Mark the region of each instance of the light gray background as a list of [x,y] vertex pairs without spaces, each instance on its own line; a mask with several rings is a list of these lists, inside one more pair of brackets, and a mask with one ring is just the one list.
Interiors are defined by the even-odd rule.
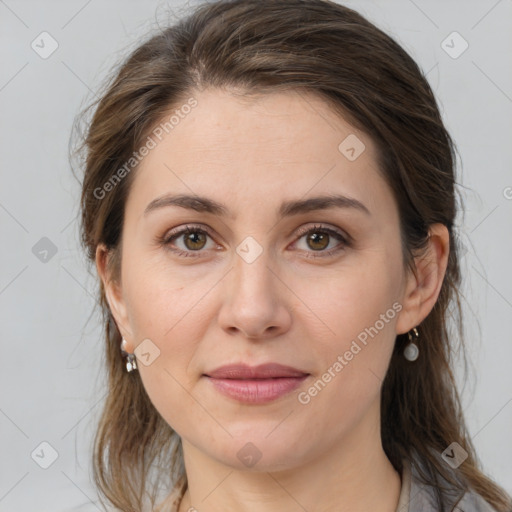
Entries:
[[[2,369],[0,373],[0,511],[98,511],[96,494],[90,479],[90,442],[105,391],[101,378],[102,339],[97,313],[89,319],[94,302],[95,283],[78,245],[77,222],[79,187],[72,175],[68,159],[68,141],[74,117],[91,100],[110,67],[157,22],[165,24],[170,4],[178,17],[185,4],[150,1],[30,1],[0,0],[0,156],[1,160],[0,219],[2,246],[0,268],[0,333]],[[462,160],[466,218],[460,221],[467,252],[463,261],[469,349],[472,373],[465,381],[458,367],[468,425],[486,472],[512,493],[512,273],[510,269],[512,246],[512,75],[510,55],[512,48],[512,0],[447,1],[401,0],[378,2],[346,1],[400,41],[428,74],[428,78],[441,103],[444,118],[458,146]],[[30,46],[42,31],[48,31],[60,46],[48,59],[42,59]],[[455,60],[440,45],[455,30],[469,43],[469,48]],[[31,250],[42,237],[50,238],[58,252],[44,263]],[[47,470],[37,464],[50,462],[51,450],[39,443],[48,442],[59,456]],[[445,42],[459,52],[461,41],[451,38]]]

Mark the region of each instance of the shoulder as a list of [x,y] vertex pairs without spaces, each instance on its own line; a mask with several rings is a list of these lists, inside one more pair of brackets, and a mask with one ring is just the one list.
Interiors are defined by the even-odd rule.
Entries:
[[487,502],[478,494],[472,491],[467,491],[456,505],[457,508],[455,510],[462,512],[497,512],[495,508],[493,507]]
[[[404,461],[404,470],[410,471],[410,488],[408,512],[497,512],[495,508],[493,507],[478,494],[474,490],[451,484],[440,475],[431,469],[419,458],[415,458],[410,461]],[[455,480],[459,480],[456,472],[452,472]],[[423,475],[428,477],[429,483],[425,482]]]

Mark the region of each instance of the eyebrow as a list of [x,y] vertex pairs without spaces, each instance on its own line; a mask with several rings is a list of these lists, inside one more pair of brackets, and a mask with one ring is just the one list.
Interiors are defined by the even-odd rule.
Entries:
[[[296,215],[313,211],[317,211],[335,208],[354,209],[358,210],[368,215],[372,215],[365,205],[356,199],[342,195],[327,195],[325,196],[318,196],[303,200],[294,200],[283,202],[278,213],[280,218]],[[230,216],[230,211],[226,206],[210,198],[194,195],[164,195],[153,200],[148,204],[144,211],[144,216],[155,210],[165,207],[175,206],[203,213],[208,213],[222,217]]]

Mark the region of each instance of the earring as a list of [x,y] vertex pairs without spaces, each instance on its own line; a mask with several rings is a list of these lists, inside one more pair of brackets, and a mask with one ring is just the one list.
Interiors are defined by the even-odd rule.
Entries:
[[419,354],[419,349],[415,341],[419,340],[419,334],[417,328],[413,328],[412,331],[414,335],[414,339],[410,332],[408,332],[408,337],[409,341],[408,345],[404,348],[404,357],[409,361],[414,361],[418,358]]
[[132,371],[137,369],[136,358],[134,354],[127,353],[126,350],[126,346],[127,342],[123,337],[121,344],[121,350],[122,354],[126,356],[126,369],[128,373],[132,372]]

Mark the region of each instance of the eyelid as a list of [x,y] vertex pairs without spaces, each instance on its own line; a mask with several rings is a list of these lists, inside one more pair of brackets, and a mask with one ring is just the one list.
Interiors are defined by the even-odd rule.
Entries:
[[187,231],[203,231],[209,235],[213,240],[214,236],[213,230],[205,225],[193,224],[187,224],[174,229],[173,229],[165,233],[161,238],[163,243],[168,243],[172,238],[180,236],[187,233]]
[[338,228],[334,228],[327,225],[323,225],[320,223],[312,223],[315,225],[301,226],[298,230],[297,234],[299,238],[306,234],[310,232],[319,231],[327,232],[328,234],[332,234],[339,237],[347,244],[351,243],[352,238],[347,232],[343,231]]

